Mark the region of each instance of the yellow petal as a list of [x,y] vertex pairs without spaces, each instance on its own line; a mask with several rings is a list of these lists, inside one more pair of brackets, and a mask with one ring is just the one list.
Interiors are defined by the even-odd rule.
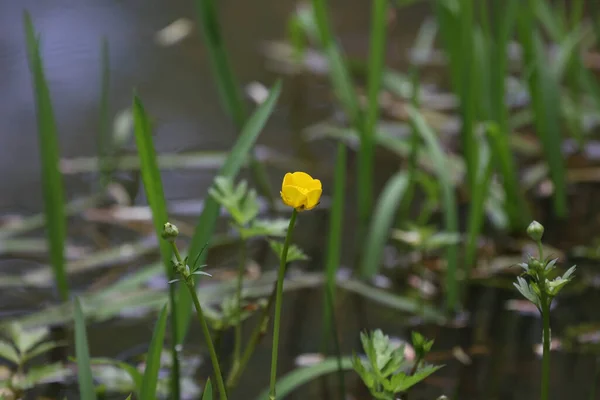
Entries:
[[285,186],[293,185],[293,177],[292,173],[286,173],[283,179],[282,186],[282,187]]
[[318,188],[320,189],[310,190],[307,194],[307,199],[306,210],[309,210],[317,206],[319,203],[322,192],[322,189]]
[[302,172],[294,172],[292,175],[292,181],[294,186],[297,186],[303,188],[308,188],[308,186],[312,183],[313,179],[309,174]]
[[284,203],[289,206],[298,209],[305,209],[307,202],[307,198],[306,194],[301,191],[299,187],[293,186],[282,186],[281,196]]
[[322,190],[322,185],[320,180],[316,179],[312,179],[308,186],[306,188],[309,190]]

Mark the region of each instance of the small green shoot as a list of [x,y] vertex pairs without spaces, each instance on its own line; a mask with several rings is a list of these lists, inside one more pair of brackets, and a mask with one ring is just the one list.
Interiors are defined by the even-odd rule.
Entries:
[[[353,355],[353,367],[365,384],[374,398],[384,400],[395,400],[398,394],[406,391],[410,388],[441,368],[443,366],[421,365],[419,357],[410,372],[406,372],[412,363],[405,358],[404,351],[405,346],[394,347],[388,336],[378,329],[371,333],[360,333],[361,340],[366,359]],[[429,350],[434,342],[425,340],[421,335],[413,335],[414,342],[419,346],[420,352],[424,355]]]
[[539,253],[538,257],[529,256],[528,261],[519,265],[524,271],[522,275],[517,278],[517,282],[513,284],[523,296],[537,307],[541,314],[543,322],[543,350],[542,369],[541,392],[541,400],[547,400],[549,397],[550,385],[550,314],[551,304],[554,298],[561,290],[567,284],[572,280],[576,266],[572,266],[561,276],[556,277],[552,279],[554,269],[556,268],[557,259],[549,260],[544,259],[542,240],[544,228],[539,222],[533,221],[527,229],[528,236],[537,244]]

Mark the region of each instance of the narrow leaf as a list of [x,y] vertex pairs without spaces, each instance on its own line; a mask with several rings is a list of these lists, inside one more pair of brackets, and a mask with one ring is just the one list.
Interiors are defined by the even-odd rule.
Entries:
[[30,15],[27,10],[24,14],[24,21],[27,44],[29,66],[32,74],[37,116],[39,149],[41,154],[41,166],[42,186],[46,223],[46,233],[50,249],[50,257],[55,279],[61,299],[65,302],[69,297],[69,289],[65,267],[64,246],[66,238],[65,196],[62,176],[59,170],[59,153],[58,134],[54,116],[53,107],[41,57],[39,38],[36,34]]
[[157,391],[159,368],[160,370],[160,358],[163,346],[167,321],[167,304],[162,309],[156,324],[148,352],[146,362],[146,366],[142,382],[142,386],[140,392],[140,398],[146,400],[155,400]]
[[79,393],[82,400],[96,400],[96,394],[93,382],[90,359],[85,321],[81,306],[78,298],[75,298],[74,303],[75,335],[75,347],[78,373]]

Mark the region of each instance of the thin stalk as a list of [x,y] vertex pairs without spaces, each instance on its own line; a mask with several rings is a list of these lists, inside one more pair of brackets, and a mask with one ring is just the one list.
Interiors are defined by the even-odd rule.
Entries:
[[[217,383],[219,394],[221,400],[227,400],[227,395],[224,382],[215,348],[211,336],[210,331],[197,295],[192,276],[188,279],[182,279],[189,291],[196,310],[197,317],[202,329],[209,352],[215,375]],[[179,264],[184,262],[174,241],[171,241],[173,252]]]
[[239,362],[241,354],[242,330],[241,318],[242,310],[242,290],[245,271],[247,248],[245,239],[242,238],[240,252],[240,263],[238,267],[238,271],[236,293],[236,298],[237,318],[235,328],[234,356],[233,363],[233,369]]
[[543,322],[543,351],[542,368],[541,391],[541,400],[547,400],[549,397],[550,369],[550,307],[549,300],[545,292],[542,290],[541,302],[542,300],[542,310],[541,310]]
[[280,265],[278,275],[275,303],[274,328],[273,335],[271,369],[269,398],[272,400],[276,400],[276,384],[279,337],[281,317],[283,286],[285,276],[287,260],[287,255],[291,240],[292,233],[298,211],[294,209],[290,220],[280,260]]
[[238,365],[234,365],[229,374],[227,380],[227,386],[230,390],[236,385],[241,375],[254,352],[255,349],[259,341],[264,335],[266,331],[271,308],[275,300],[276,295],[277,283],[274,283],[272,291],[267,301],[267,304],[263,310],[259,322],[252,333],[250,338],[242,355]]

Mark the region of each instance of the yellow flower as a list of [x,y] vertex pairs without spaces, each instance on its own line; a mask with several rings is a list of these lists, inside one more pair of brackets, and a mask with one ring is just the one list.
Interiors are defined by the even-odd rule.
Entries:
[[280,193],[284,204],[294,208],[299,211],[312,209],[318,205],[322,192],[322,185],[319,179],[314,179],[306,173],[302,172],[295,172],[293,173],[287,173],[284,177],[282,184],[282,188]]

